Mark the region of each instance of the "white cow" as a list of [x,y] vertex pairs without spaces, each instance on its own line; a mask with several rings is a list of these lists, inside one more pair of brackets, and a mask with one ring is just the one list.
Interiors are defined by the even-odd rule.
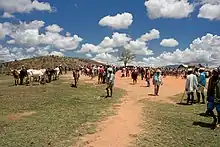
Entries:
[[[39,81],[39,85],[41,81],[46,72],[46,69],[34,70],[36,69],[29,69],[28,71],[27,69],[28,78],[31,86],[33,83],[34,78],[37,78]],[[33,81],[32,79],[33,77]]]
[[60,70],[59,67],[57,67],[53,70],[55,70],[55,78],[56,80],[59,79]]

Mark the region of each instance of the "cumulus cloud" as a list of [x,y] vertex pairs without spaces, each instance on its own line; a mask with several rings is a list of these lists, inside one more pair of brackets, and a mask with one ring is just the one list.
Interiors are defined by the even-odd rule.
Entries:
[[176,51],[172,52],[165,52],[160,55],[161,56],[155,57],[143,58],[143,61],[150,66],[161,66],[173,64],[192,63],[197,63],[213,65],[219,65],[220,61],[220,36],[215,35],[211,34],[208,34],[200,38],[195,39],[190,45],[190,47],[184,50],[177,49]]
[[114,32],[111,38],[109,37],[105,37],[101,43],[97,45],[89,44],[90,43],[83,44],[81,48],[78,52],[85,53],[89,52],[94,53],[111,53],[116,52],[118,51],[117,47],[118,48],[125,46],[131,39],[127,34],[122,33]]
[[51,5],[47,2],[40,2],[37,0],[32,1],[34,0],[0,0],[0,9],[4,10],[5,12],[12,13],[28,13],[34,10],[41,11],[50,11],[51,13],[52,9]]
[[138,40],[143,42],[150,41],[151,40],[160,38],[160,32],[158,30],[154,29],[153,29],[149,32],[151,33],[147,33],[141,36]]
[[179,45],[178,41],[174,40],[176,39],[170,38],[168,39],[163,39],[160,44],[161,46],[168,47],[175,47]]
[[58,49],[63,50],[61,51],[69,50],[73,50],[77,48],[82,40],[78,35],[68,36],[64,36],[58,33],[63,29],[56,25],[52,25],[46,28],[50,30],[50,31],[44,33],[40,33],[39,29],[43,27],[44,27],[44,23],[45,22],[36,20],[28,23],[24,22],[20,22],[19,24],[13,24],[6,22],[2,24],[0,22],[0,38],[4,38],[6,34],[7,35],[9,36],[15,41],[10,41],[7,43],[23,45],[29,47],[41,45],[51,45]]
[[145,3],[145,5],[147,9],[148,15],[151,19],[164,18],[173,18],[178,19],[188,17],[194,10],[194,6],[187,1],[189,0],[146,0]]
[[85,53],[91,52],[92,53],[111,53],[116,51],[112,48],[102,48],[102,47],[91,44],[85,43],[87,44],[83,44],[82,47],[78,52]]
[[85,43],[87,44],[83,44],[81,49],[80,52],[82,53],[93,52],[93,53],[98,51],[99,47],[92,44]]
[[58,33],[62,31],[64,29],[62,28],[56,24],[52,24],[54,25],[50,25],[46,27],[46,30],[53,33]]
[[130,41],[129,44],[125,45],[124,48],[132,51],[134,54],[139,55],[152,55],[153,53],[153,51],[149,49],[148,48],[146,42],[142,42],[142,41],[137,40],[135,41]]
[[7,33],[7,31],[4,27],[3,24],[0,23],[0,39],[4,39]]
[[92,56],[92,54],[88,53],[87,52],[86,57],[91,58]]
[[15,40],[8,40],[7,43],[10,44],[15,44]]
[[99,45],[100,47],[105,48],[110,48],[121,47],[127,44],[131,39],[127,34],[123,33],[114,32],[112,36],[112,38],[106,37],[104,39]]
[[14,59],[19,60],[27,58],[30,58],[34,56],[43,56],[50,55],[63,56],[63,53],[56,51],[49,51],[47,47],[31,47],[27,48],[17,47],[6,47],[0,46],[0,60],[9,61],[14,60],[16,60]]
[[14,18],[15,16],[7,12],[4,12],[2,16],[0,17],[5,18]]
[[220,20],[220,2],[218,3],[214,3],[214,2],[212,3],[206,3],[203,5],[201,7],[199,11],[198,18],[202,18],[212,20],[216,20],[214,19],[219,20]]
[[61,57],[65,55],[61,52],[56,51],[52,51],[50,54],[50,55],[59,56]]
[[112,64],[116,64],[118,61],[118,59],[114,56],[110,54],[106,53],[99,53],[101,54],[97,54],[93,59],[93,60],[104,63]]
[[118,14],[114,16],[106,16],[99,21],[99,25],[103,26],[107,26],[112,28],[115,29],[126,29],[131,25],[133,21],[133,17],[132,14],[128,13],[121,13],[123,14]]

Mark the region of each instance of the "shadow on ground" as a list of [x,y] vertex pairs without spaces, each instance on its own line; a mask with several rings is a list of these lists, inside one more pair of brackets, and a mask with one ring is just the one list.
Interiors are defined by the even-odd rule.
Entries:
[[215,129],[215,126],[213,124],[209,123],[202,122],[198,121],[194,121],[193,124],[194,126],[198,126],[206,128]]

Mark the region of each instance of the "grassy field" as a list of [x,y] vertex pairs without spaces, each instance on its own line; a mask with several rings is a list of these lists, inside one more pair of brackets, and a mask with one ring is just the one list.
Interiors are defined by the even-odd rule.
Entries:
[[95,122],[103,117],[113,113],[108,108],[114,103],[118,102],[123,93],[121,89],[116,89],[114,97],[111,99],[106,99],[101,96],[105,94],[104,86],[97,86],[85,84],[81,82],[78,88],[74,89],[70,87],[70,81],[67,82],[63,79],[44,85],[30,87],[24,86],[12,86],[14,82],[11,77],[0,76],[0,147],[7,147],[44,146],[57,146],[59,147],[73,145],[77,140],[77,138],[86,134],[95,132]]
[[[149,146],[170,147],[192,147],[196,146],[203,147],[220,147],[220,129],[211,130],[211,126],[212,118],[209,117],[199,116],[206,111],[206,105],[196,104],[192,106],[183,105],[163,104],[155,102],[145,101],[145,106],[143,114],[144,118],[143,128],[143,132],[138,138],[134,146],[143,147]],[[172,98],[178,103],[182,95],[178,95]]]

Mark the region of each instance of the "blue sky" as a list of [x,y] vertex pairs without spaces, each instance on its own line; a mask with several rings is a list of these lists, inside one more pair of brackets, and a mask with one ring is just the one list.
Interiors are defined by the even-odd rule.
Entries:
[[[148,5],[146,6],[145,0],[140,0],[136,1],[132,0],[113,0],[109,1],[97,0],[89,1],[91,0],[65,0],[65,2],[60,0],[38,0],[39,3],[46,3],[50,5],[51,9],[56,9],[49,13],[48,10],[34,9],[27,13],[20,10],[15,10],[11,8],[0,7],[0,15],[6,12],[16,16],[13,18],[0,18],[0,23],[8,22],[12,24],[18,24],[19,21],[28,23],[34,20],[43,21],[45,26],[39,29],[44,34],[44,27],[55,24],[64,29],[59,33],[65,36],[66,31],[73,35],[77,35],[83,39],[77,47],[76,49],[62,52],[64,55],[71,56],[79,56],[85,59],[85,52],[78,53],[77,50],[80,50],[83,44],[87,43],[97,45],[107,36],[111,38],[112,34],[115,32],[127,34],[134,40],[145,34],[150,32],[150,30],[155,29],[160,32],[160,37],[146,42],[147,48],[153,51],[154,55],[138,55],[136,60],[139,62],[155,62],[156,57],[160,56],[164,51],[172,53],[177,49],[184,50],[197,38],[201,39],[209,33],[213,35],[220,36],[220,15],[220,11],[214,13],[214,16],[209,16],[209,14],[203,14],[203,16],[199,18],[197,14],[202,13],[201,7],[209,4],[213,6],[218,6],[220,9],[220,4],[215,0],[210,0],[211,4],[205,0],[201,0],[198,6],[190,1],[183,3],[194,6],[193,11],[185,16],[179,16],[182,18],[178,18],[168,13],[186,13],[181,10],[175,10],[168,12],[161,13],[161,16],[157,18],[151,18],[149,15],[149,11],[153,11],[151,6],[155,3],[148,1]],[[133,23],[124,29],[115,29],[111,27],[101,26],[98,22],[107,15],[113,16],[125,13],[130,13],[133,17]],[[160,44],[163,39],[169,39],[172,38],[178,42],[178,45],[171,47],[165,47]],[[1,40],[2,48],[10,48],[18,46],[23,48],[27,48],[25,44],[18,44],[9,45],[6,43],[7,39],[7,35]],[[165,3],[163,6],[169,5],[170,6],[176,6],[179,4],[174,0],[167,0],[172,2],[164,2],[165,0],[161,0],[161,3]],[[106,55],[106,58],[110,58],[115,53],[105,53],[104,51],[103,55]],[[97,54],[92,54],[91,58],[95,58]],[[151,56],[155,59],[149,60]],[[205,12],[208,13],[213,14],[213,12]],[[97,58],[96,59],[104,60],[105,59]],[[210,62],[208,60],[201,62]],[[28,48],[32,47],[28,44]],[[171,61],[166,64],[171,64]],[[4,0],[0,0],[0,3]],[[13,2],[14,0],[8,0]],[[218,37],[216,41],[219,41]],[[42,45],[38,46],[42,48]],[[184,59],[184,56],[180,57]],[[60,51],[56,49],[57,52]]]

